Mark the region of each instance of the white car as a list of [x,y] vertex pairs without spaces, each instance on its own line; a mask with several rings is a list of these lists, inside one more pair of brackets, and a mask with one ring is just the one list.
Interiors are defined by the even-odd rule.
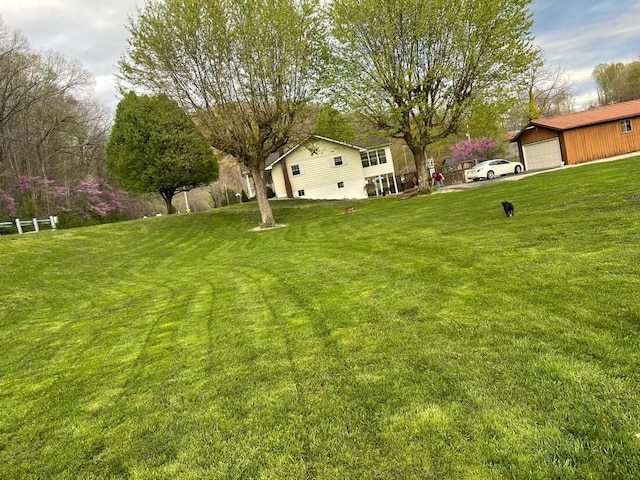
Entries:
[[497,176],[501,176],[509,174],[518,174],[525,170],[521,162],[511,162],[504,159],[494,159],[482,162],[471,168],[466,170],[465,174],[467,181],[471,180],[476,181],[482,179],[492,179]]

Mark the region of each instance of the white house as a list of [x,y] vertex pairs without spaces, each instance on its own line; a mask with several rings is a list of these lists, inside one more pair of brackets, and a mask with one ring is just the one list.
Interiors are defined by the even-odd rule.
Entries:
[[340,199],[355,199],[398,192],[391,150],[391,143],[384,143],[366,147],[347,143],[319,136],[313,135],[291,149],[268,165],[266,169],[271,175],[271,185],[277,198]]

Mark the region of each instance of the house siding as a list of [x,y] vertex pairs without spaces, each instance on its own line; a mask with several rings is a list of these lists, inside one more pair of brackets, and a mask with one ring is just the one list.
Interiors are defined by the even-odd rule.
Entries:
[[271,178],[273,185],[274,191],[276,195],[276,198],[287,198],[286,187],[284,177],[282,170],[282,163],[277,163],[279,164],[274,165],[271,171]]
[[549,129],[542,127],[537,126],[532,129],[525,131],[521,136],[519,142],[523,145],[549,140],[555,138],[559,136],[559,132]]
[[[358,150],[341,145],[316,139],[313,143],[317,150],[317,155],[311,155],[308,149],[302,146],[287,156],[287,166],[294,198],[298,197],[298,191],[304,190],[304,198],[319,199],[366,198],[363,170]],[[299,165],[302,171],[301,175],[293,175],[291,169],[295,165]],[[339,166],[334,166],[334,157],[342,156],[343,164]],[[345,188],[338,188],[338,182],[343,182]]]
[[620,120],[565,131],[563,137],[565,161],[568,164],[577,164],[614,156],[640,151],[640,117],[631,118],[632,132],[621,133]]
[[[282,157],[268,169],[271,173],[271,184],[278,199],[288,197],[314,199],[366,199],[373,184],[376,196],[399,191],[395,179],[393,159],[390,146],[380,146],[367,150],[371,152],[384,150],[386,163],[365,167],[361,158],[361,147],[316,137],[311,138],[299,145]],[[335,165],[335,157],[342,157],[342,165]],[[287,194],[287,176],[291,188]]]
[[298,197],[298,191],[294,189],[294,197],[298,198],[321,199],[350,199],[367,198],[366,192],[363,179],[354,179],[356,180],[341,181],[343,185],[343,188],[338,188],[337,183],[324,185],[323,186],[307,188],[304,189],[305,193],[303,197]]

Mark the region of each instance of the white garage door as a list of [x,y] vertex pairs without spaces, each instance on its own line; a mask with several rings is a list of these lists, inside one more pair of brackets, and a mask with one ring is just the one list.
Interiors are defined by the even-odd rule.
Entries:
[[562,165],[562,157],[558,138],[553,139],[526,145],[523,145],[523,152],[524,162],[526,170],[536,170],[541,169],[554,168]]

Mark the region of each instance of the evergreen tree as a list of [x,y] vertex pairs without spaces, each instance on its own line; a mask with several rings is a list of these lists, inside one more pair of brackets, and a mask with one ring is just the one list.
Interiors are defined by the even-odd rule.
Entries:
[[123,189],[143,193],[159,193],[164,200],[169,214],[176,212],[171,202],[175,194],[208,184],[218,178],[218,163],[212,150],[205,139],[178,104],[165,95],[149,96],[139,96],[130,91],[118,104],[113,129],[106,149],[107,165],[110,173]]

